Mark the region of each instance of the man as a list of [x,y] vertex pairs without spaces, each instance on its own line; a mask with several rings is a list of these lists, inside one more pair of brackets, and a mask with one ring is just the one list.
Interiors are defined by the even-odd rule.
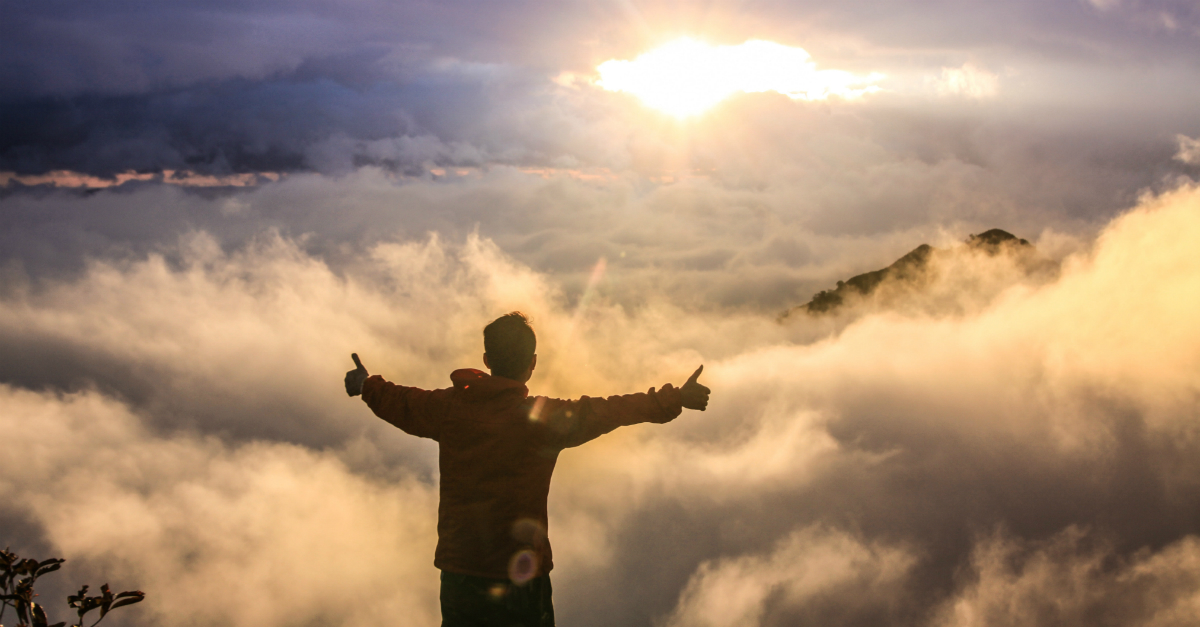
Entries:
[[351,354],[357,369],[347,372],[344,383],[349,396],[360,395],[376,415],[410,434],[438,441],[441,478],[437,546],[434,563],[441,571],[442,626],[554,627],[549,573],[554,564],[547,534],[547,498],[551,476],[560,451],[586,442],[622,426],[645,422],[668,423],[686,408],[704,411],[711,391],[696,381],[704,368],[700,366],[680,389],[666,383],[660,390],[603,399],[586,397],[571,401],[529,396],[526,385],[536,366],[536,337],[525,315],[515,311],[490,323],[484,330],[484,362],[491,374],[468,368],[452,372],[453,387],[431,391],[397,385],[368,373],[356,354]]

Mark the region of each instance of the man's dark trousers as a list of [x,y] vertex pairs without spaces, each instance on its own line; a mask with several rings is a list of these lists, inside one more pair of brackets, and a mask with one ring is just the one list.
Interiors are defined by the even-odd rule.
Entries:
[[517,585],[506,579],[496,579],[459,574],[442,571],[440,596],[442,617],[442,627],[555,627],[551,585],[548,574],[533,579],[522,585]]

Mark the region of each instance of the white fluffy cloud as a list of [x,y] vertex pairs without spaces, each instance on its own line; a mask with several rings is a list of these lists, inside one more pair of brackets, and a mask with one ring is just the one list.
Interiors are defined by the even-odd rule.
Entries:
[[796,531],[785,538],[768,554],[732,557],[702,564],[682,592],[679,605],[665,624],[671,627],[737,627],[763,625],[774,606],[797,607],[810,606],[833,597],[842,601],[841,616],[867,615],[897,601],[896,597],[902,594],[902,582],[915,560],[914,556],[902,549],[866,544],[844,532],[808,527]]
[[[127,406],[94,391],[69,394],[35,393],[0,385],[0,421],[10,453],[4,456],[0,495],[8,507],[35,522],[56,554],[69,557],[63,575],[98,584],[100,576],[122,589],[140,587],[149,592],[145,606],[123,612],[140,624],[261,626],[320,620],[347,625],[380,623],[402,614],[410,625],[438,625],[436,572],[429,563],[436,536],[436,488],[412,479],[384,483],[354,474],[333,455],[294,445],[267,442],[223,443],[218,438],[182,435],[157,436],[145,428],[140,417]],[[54,615],[66,613],[66,606],[43,591],[43,601]]]

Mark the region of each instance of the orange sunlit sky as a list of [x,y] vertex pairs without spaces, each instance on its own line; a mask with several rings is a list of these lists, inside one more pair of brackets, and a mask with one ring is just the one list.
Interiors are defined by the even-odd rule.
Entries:
[[[72,5],[9,1],[0,28],[0,374],[0,543],[27,557],[68,559],[39,589],[54,622],[71,616],[64,600],[81,582],[146,591],[146,601],[106,618],[116,626],[438,625],[438,446],[384,424],[341,388],[351,351],[392,382],[444,388],[454,368],[482,368],[482,326],[517,308],[533,317],[539,358],[530,393],[565,398],[622,394],[683,381],[701,363],[710,406],[667,423],[628,426],[560,455],[549,496],[555,611],[560,625],[654,627],[1098,625],[1179,626],[1200,624],[1200,186],[1200,6],[1189,0],[1051,0],[899,2],[349,2],[133,3],[100,0]],[[860,276],[917,253],[865,294]],[[975,236],[996,227],[1027,242],[991,247]]]

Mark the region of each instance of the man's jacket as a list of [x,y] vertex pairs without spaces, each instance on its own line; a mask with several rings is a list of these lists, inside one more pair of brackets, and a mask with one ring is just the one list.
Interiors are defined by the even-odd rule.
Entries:
[[646,422],[666,423],[682,412],[680,390],[667,384],[657,391],[604,398],[583,397],[572,401],[528,396],[527,387],[520,382],[469,368],[452,372],[453,387],[431,391],[392,384],[378,375],[367,378],[361,396],[376,415],[410,434],[438,441],[441,480],[438,526],[439,539],[434,564],[444,571],[494,578],[510,578],[519,583],[548,572],[553,568],[551,547],[547,538],[547,498],[552,473],[560,450],[577,446],[622,426]]

